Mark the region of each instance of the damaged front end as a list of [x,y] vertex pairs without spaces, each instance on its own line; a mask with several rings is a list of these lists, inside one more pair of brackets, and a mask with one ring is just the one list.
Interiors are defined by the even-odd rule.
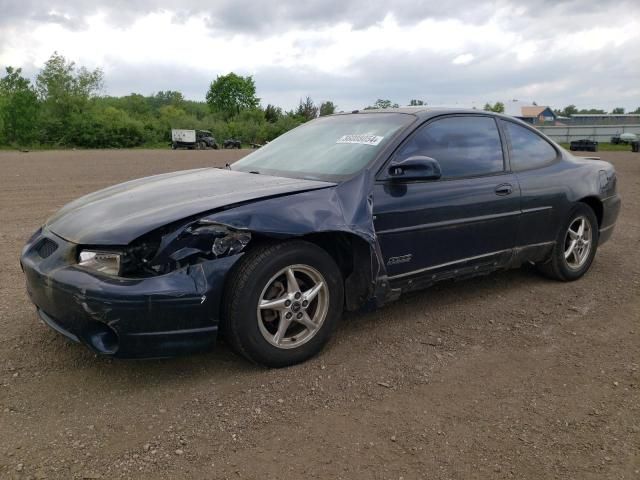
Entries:
[[251,232],[242,231],[217,223],[205,220],[200,220],[175,229],[165,228],[142,237],[127,247],[105,249],[99,246],[84,246],[79,248],[78,265],[89,270],[94,270],[103,274],[128,278],[141,278],[158,275],[163,275],[179,269],[200,263],[238,254],[243,251],[251,239]]
[[[42,320],[51,327],[71,339],[85,344],[98,353],[121,357],[162,357],[209,349],[215,344],[225,277],[251,239],[250,233],[205,220],[164,229],[145,235],[127,247],[82,246],[65,240],[46,229],[37,231],[24,248],[21,262],[26,278],[28,292]],[[50,246],[44,252],[42,244]]]
[[[354,310],[378,306],[390,300],[394,292],[389,289],[384,265],[373,226],[371,184],[367,171],[337,185],[245,202],[208,211],[158,227],[131,240],[129,230],[124,230],[116,237],[114,232],[106,231],[97,236],[86,228],[78,242],[63,238],[55,223],[38,231],[25,247],[21,259],[29,294],[43,321],[67,337],[85,344],[98,353],[121,357],[162,357],[211,349],[215,343],[221,315],[225,285],[233,266],[250,250],[268,242],[299,238],[316,243],[335,259],[344,277],[346,310]],[[129,242],[118,246],[115,240]],[[44,242],[51,247],[42,249]],[[101,240],[112,237],[115,241]]]

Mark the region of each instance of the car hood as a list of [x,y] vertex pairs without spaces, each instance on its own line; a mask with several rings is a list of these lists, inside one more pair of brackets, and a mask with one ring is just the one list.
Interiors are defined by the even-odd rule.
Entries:
[[62,238],[75,243],[98,245],[124,245],[144,234],[175,221],[228,206],[265,198],[329,187],[335,184],[325,182],[260,175],[222,169],[206,168],[158,175],[131,181],[110,187],[82,197],[66,205],[46,222],[46,228]]

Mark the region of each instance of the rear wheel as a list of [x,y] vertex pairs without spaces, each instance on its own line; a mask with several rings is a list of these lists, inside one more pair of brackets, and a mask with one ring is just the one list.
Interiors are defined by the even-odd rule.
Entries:
[[578,203],[573,207],[566,223],[559,233],[550,259],[545,263],[538,265],[538,269],[551,278],[563,281],[572,281],[581,278],[589,269],[596,254],[599,236],[597,219],[592,209],[584,203]]
[[341,314],[344,294],[341,272],[331,257],[323,250],[312,243],[301,241],[290,241],[258,248],[246,254],[232,275],[225,291],[222,328],[226,340],[235,351],[252,361],[271,367],[283,367],[304,361],[318,353],[330,338]]

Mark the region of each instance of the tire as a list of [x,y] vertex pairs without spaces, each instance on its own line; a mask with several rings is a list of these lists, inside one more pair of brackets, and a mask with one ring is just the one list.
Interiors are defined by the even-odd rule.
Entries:
[[[225,289],[222,312],[221,328],[224,338],[234,351],[251,361],[269,367],[280,368],[300,363],[316,355],[329,340],[341,316],[344,300],[344,287],[341,273],[331,256],[313,243],[296,240],[257,247],[245,255],[231,273]],[[257,307],[261,302],[284,302],[286,298],[290,305],[280,303],[278,310]],[[310,294],[315,286],[319,289],[315,296],[303,308],[305,294]],[[288,269],[292,271],[300,288],[290,288]],[[302,313],[301,322],[311,320],[311,324],[304,325],[295,319]],[[286,324],[285,315],[291,318]],[[301,292],[300,298],[293,292]]]
[[[539,271],[551,278],[561,281],[573,281],[579,279],[589,270],[597,251],[599,237],[598,222],[594,212],[588,205],[580,202],[573,206],[567,219],[557,236],[550,258],[544,263],[536,265]],[[587,239],[587,227],[589,232],[589,240],[588,251],[583,250],[579,242],[571,248],[573,235],[568,232],[570,228],[575,232],[583,219],[585,223],[583,238]],[[582,251],[583,255],[577,254]],[[567,256],[567,252],[572,252]]]

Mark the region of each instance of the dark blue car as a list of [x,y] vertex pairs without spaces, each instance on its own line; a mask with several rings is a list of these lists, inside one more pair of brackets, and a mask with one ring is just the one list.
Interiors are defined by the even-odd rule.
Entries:
[[250,360],[279,368],[310,358],[328,341],[344,309],[351,310],[381,306],[405,293],[446,279],[467,277],[532,263],[550,277],[567,282],[582,277],[590,267],[598,246],[610,238],[620,209],[615,170],[608,162],[574,157],[536,130],[513,118],[479,111],[410,109],[343,114],[317,119],[286,134],[225,169],[208,168],[154,176],[124,183],[86,196],[63,207],[26,244],[21,259],[29,293],[42,320],[57,331],[99,353],[121,357],[160,357],[211,348],[219,331],[233,349]]

